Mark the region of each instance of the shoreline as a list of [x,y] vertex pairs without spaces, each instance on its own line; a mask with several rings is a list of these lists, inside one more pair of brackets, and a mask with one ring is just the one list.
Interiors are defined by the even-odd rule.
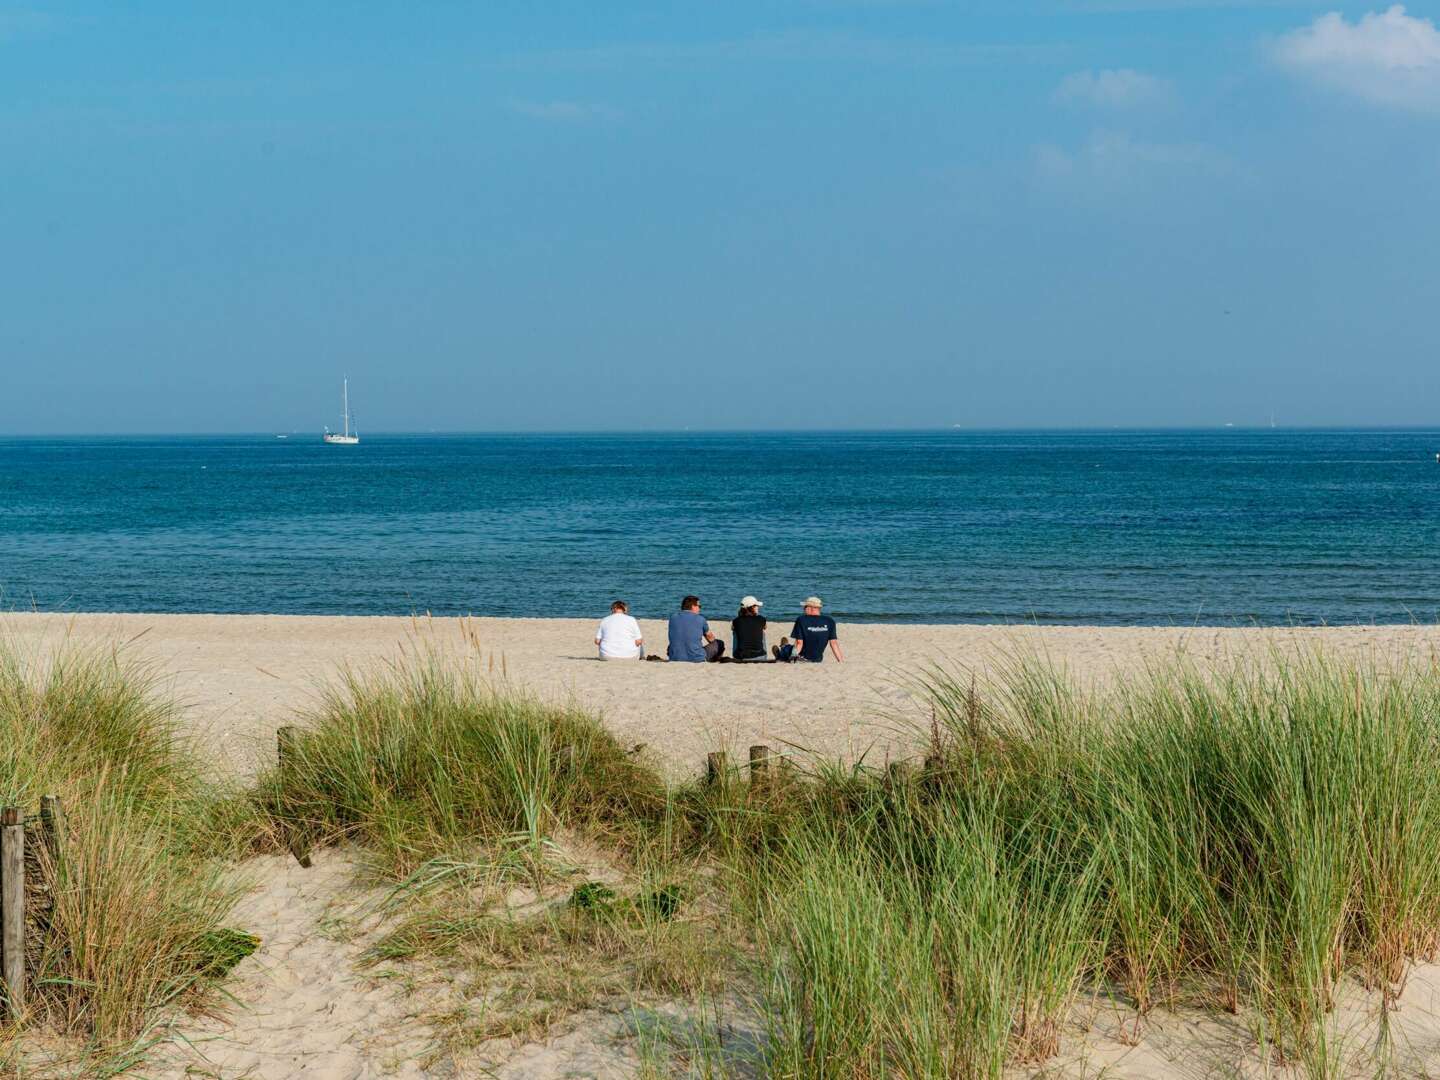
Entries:
[[[1440,630],[1440,616],[1433,620],[1341,622],[1318,621],[1264,622],[1253,620],[1162,622],[1048,621],[1030,618],[957,621],[887,618],[851,615],[828,609],[824,612],[843,624],[855,627],[978,630],[1004,631],[1010,629],[1179,632],[1188,631],[1259,631],[1264,632],[1350,630]],[[230,619],[455,622],[465,620],[490,623],[596,623],[608,613],[605,600],[594,615],[501,615],[435,613],[427,610],[403,614],[324,612],[222,611],[151,611],[112,609],[50,611],[35,609],[0,610],[0,625],[8,618],[81,619],[115,618],[120,619]],[[772,624],[788,626],[800,613],[798,609],[782,616],[768,615]],[[667,616],[635,616],[639,622],[663,626]],[[706,617],[727,625],[732,615],[706,612]]]
[[[419,645],[467,654],[477,665],[477,674],[550,700],[594,710],[625,745],[645,745],[665,771],[684,776],[700,768],[707,752],[765,743],[849,760],[911,756],[926,720],[908,697],[904,681],[932,664],[984,671],[1009,654],[1034,650],[1065,668],[1081,683],[1101,683],[1177,651],[1203,664],[1272,649],[1320,646],[1338,655],[1373,655],[1385,660],[1440,656],[1440,625],[1362,625],[1338,627],[1145,627],[852,623],[839,620],[845,664],[783,665],[600,663],[594,657],[593,634],[600,616],[590,619],[22,612],[0,616],[0,637],[23,650],[52,648],[61,642],[120,644],[147,662],[180,705],[183,731],[203,741],[219,772],[244,776],[273,757],[275,729],[296,719],[345,664],[362,668]],[[661,620],[641,618],[647,651],[664,652],[665,626]],[[788,631],[790,618],[772,620],[771,642]]]

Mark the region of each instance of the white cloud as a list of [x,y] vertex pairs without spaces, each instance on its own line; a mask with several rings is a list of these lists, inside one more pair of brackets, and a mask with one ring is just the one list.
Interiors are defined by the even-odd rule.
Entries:
[[1282,36],[1274,46],[1274,58],[1279,65],[1297,75],[1377,104],[1424,109],[1440,109],[1440,32],[1430,20],[1408,16],[1403,5],[1394,5],[1382,13],[1368,13],[1352,24],[1336,11],[1319,17],[1311,24]]
[[1110,189],[1128,189],[1162,179],[1219,177],[1236,173],[1234,162],[1219,150],[1204,143],[1162,143],[1137,140],[1124,132],[1096,131],[1079,147],[1071,151],[1049,143],[1035,148],[1035,164],[1041,179],[1052,183]]
[[589,102],[567,101],[551,101],[543,102],[515,100],[508,103],[510,110],[520,115],[535,119],[562,122],[603,121],[619,119],[619,110],[603,104]]
[[1108,69],[1097,71],[1080,71],[1067,76],[1053,92],[1053,100],[1059,103],[1084,105],[1113,109],[1124,109],[1167,103],[1174,93],[1169,81],[1131,69]]

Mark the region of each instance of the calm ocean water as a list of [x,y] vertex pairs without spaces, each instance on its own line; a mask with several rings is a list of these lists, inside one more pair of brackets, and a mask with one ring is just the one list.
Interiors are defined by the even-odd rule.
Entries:
[[1224,431],[839,433],[498,436],[366,436],[360,447],[325,447],[316,436],[0,439],[0,604],[9,609],[401,614],[417,611],[514,616],[600,616],[613,596],[625,596],[641,617],[667,614],[685,591],[701,594],[711,615],[729,614],[746,591],[767,600],[766,614],[791,615],[802,597],[817,591],[841,619],[952,622],[1024,621],[1101,624],[1431,622],[1440,613],[1440,431]]

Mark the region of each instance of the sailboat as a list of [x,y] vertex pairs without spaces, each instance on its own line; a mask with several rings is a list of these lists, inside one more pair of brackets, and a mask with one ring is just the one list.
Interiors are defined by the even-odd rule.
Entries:
[[342,398],[344,433],[333,433],[326,426],[323,438],[324,443],[334,444],[353,445],[360,443],[358,432],[351,433],[351,416],[348,406],[348,377],[343,380]]

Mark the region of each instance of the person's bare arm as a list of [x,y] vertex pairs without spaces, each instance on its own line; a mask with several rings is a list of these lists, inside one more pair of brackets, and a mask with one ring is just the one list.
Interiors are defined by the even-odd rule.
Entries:
[[706,643],[711,643],[715,640],[715,636],[713,632],[707,630],[703,636]]
[[832,638],[829,643],[830,648],[837,662],[843,662],[844,658],[837,640]]

